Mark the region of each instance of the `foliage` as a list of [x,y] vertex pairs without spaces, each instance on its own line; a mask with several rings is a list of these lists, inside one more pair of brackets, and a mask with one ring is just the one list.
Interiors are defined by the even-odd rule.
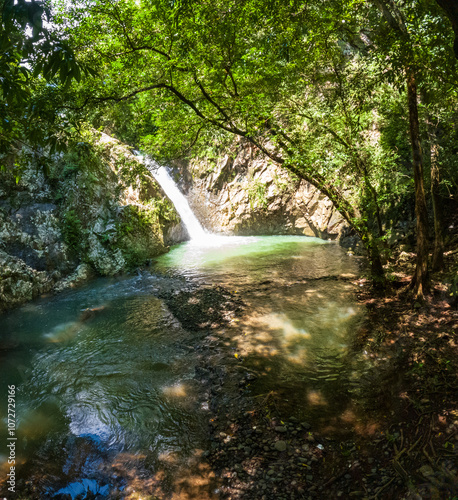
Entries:
[[253,179],[248,185],[246,189],[247,191],[251,209],[258,207],[267,208],[268,204],[266,197],[266,186],[258,179]]
[[20,148],[26,145],[38,154],[42,147],[49,146],[52,152],[62,146],[62,141],[70,125],[68,117],[59,115],[56,102],[62,103],[56,92],[58,88],[68,89],[73,81],[80,81],[84,74],[89,74],[92,70],[78,63],[73,50],[65,40],[58,37],[47,27],[45,21],[50,21],[50,10],[43,1],[7,0],[0,0],[1,21],[0,28],[0,117],[0,165],[6,169],[8,165],[4,158],[11,152],[12,145]]
[[[200,2],[157,0],[126,0],[120,3],[109,0],[82,0],[74,4],[62,0],[55,2],[53,31],[38,26],[27,53],[37,77],[41,73],[52,85],[39,78],[30,81],[41,130],[61,130],[41,136],[41,142],[55,146],[69,140],[82,118],[162,161],[185,156],[215,158],[238,137],[250,143],[256,151],[317,187],[334,202],[335,206],[363,240],[370,254],[374,272],[381,272],[379,249],[391,228],[411,211],[414,191],[407,123],[406,72],[414,71],[418,80],[423,143],[428,144],[430,122],[436,125],[442,172],[442,194],[456,190],[455,120],[457,67],[451,48],[453,33],[446,17],[432,0],[352,2],[328,1],[205,0]],[[129,183],[137,176],[136,167],[126,159],[119,173]],[[65,63],[45,47],[66,40]],[[262,187],[253,186],[249,200],[263,202]],[[16,45],[27,38],[24,33],[24,24],[15,24]],[[394,15],[402,19],[402,29],[393,29]],[[48,12],[43,8],[40,18]]]
[[62,233],[65,241],[72,251],[77,252],[81,249],[82,224],[80,219],[77,213],[74,209],[68,209],[64,214],[63,218],[63,222]]
[[127,186],[132,186],[136,188],[139,188],[147,183],[145,176],[147,173],[144,165],[136,159],[131,156],[129,156],[122,154],[117,154],[116,163],[117,174],[120,180]]

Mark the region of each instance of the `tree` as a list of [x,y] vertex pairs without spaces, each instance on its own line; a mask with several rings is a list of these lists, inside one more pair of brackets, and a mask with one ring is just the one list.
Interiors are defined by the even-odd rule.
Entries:
[[[43,2],[34,0],[30,2],[23,0],[0,0],[1,17],[0,34],[0,113],[2,117],[0,124],[0,153],[2,160],[1,166],[6,169],[5,156],[12,152],[12,147],[26,145],[40,148],[50,143],[55,145],[56,135],[62,127],[57,125],[53,131],[53,123],[56,119],[56,109],[51,106],[52,94],[57,86],[69,87],[72,81],[81,79],[81,66],[76,60],[74,53],[66,42],[55,36],[44,25],[44,21],[50,19],[50,12]],[[46,89],[46,82],[53,82],[51,86]]]
[[[362,238],[368,248],[374,276],[383,281],[383,272],[377,239],[381,229],[379,209],[373,175],[367,156],[364,160],[352,135],[357,130],[359,140],[363,138],[363,131],[351,114],[352,99],[362,113],[365,99],[345,88],[340,73],[347,63],[334,22],[329,24],[330,16],[336,14],[317,2],[309,9],[301,3],[285,5],[279,1],[268,5],[262,1],[181,3],[172,8],[168,2],[139,3],[133,2],[113,3],[102,0],[62,10],[62,35],[70,38],[88,64],[98,63],[103,76],[85,89],[77,109],[96,103],[132,101],[148,108],[157,126],[155,133],[143,136],[142,147],[155,155],[168,155],[177,148],[171,147],[170,134],[176,124],[177,142],[184,150],[191,145],[195,148],[209,136],[233,134],[245,138],[266,156],[317,187],[332,200],[343,216]],[[317,158],[306,150],[312,132],[329,138],[340,150],[337,161]],[[346,123],[335,121],[332,127],[320,118],[330,111],[333,94],[341,96],[340,103],[347,113]],[[354,191],[344,181],[343,176],[352,177]],[[102,24],[104,33],[110,33],[110,44],[99,29]],[[339,7],[341,16],[348,16],[344,8]],[[358,202],[358,192],[364,194],[362,203]]]
[[[394,155],[370,137],[377,121],[374,97],[379,91],[392,60],[382,63],[387,52],[371,39],[382,26],[371,5],[359,0],[350,3],[337,0],[326,2],[239,0],[170,3],[164,0],[111,2],[107,0],[91,0],[68,6],[62,2],[59,16],[61,37],[67,39],[88,65],[99,66],[99,76],[83,83],[76,102],[67,108],[76,111],[107,103],[132,103],[150,117],[156,128],[141,137],[141,147],[159,159],[202,146],[209,140],[221,140],[229,135],[242,136],[269,158],[314,185],[330,198],[343,216],[362,238],[368,250],[374,276],[384,279],[379,244],[384,235],[383,215],[389,194],[385,173],[393,167]],[[418,262],[414,281],[416,295],[421,296],[427,277],[427,224],[417,103],[415,60],[409,60],[409,34],[389,8],[380,0],[395,24],[389,45],[392,49],[401,40],[402,51],[392,50],[405,74],[407,88],[418,213]]]
[[[405,79],[407,92],[407,104],[409,120],[409,130],[412,152],[412,162],[415,186],[415,210],[416,216],[417,258],[415,271],[412,281],[412,288],[417,299],[422,299],[424,291],[428,286],[428,255],[429,251],[428,230],[428,217],[424,184],[424,176],[423,157],[421,145],[421,131],[418,109],[418,103],[419,97],[417,89],[422,55],[421,50],[424,40],[418,40],[411,31],[415,26],[411,21],[409,30],[406,21],[405,14],[394,0],[374,0],[394,35],[394,41],[390,48],[390,57],[395,65],[402,71]],[[440,207],[437,195],[438,183],[438,168],[435,155],[432,160],[432,191],[435,217],[436,237],[435,264],[440,265],[440,254],[443,249],[441,226],[439,219]],[[416,2],[416,17],[410,12],[412,19],[419,18],[426,6],[420,2]],[[431,13],[430,9],[426,12]]]
[[454,50],[456,58],[458,59],[458,3],[454,0],[436,0],[438,5],[444,10],[451,22],[453,29],[455,33]]

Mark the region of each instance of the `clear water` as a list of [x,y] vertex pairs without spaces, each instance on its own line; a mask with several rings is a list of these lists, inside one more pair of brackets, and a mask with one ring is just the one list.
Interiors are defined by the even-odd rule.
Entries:
[[255,284],[266,279],[275,280],[277,284],[289,282],[296,279],[315,278],[357,271],[355,264],[339,247],[317,238],[297,236],[261,236],[245,237],[213,236],[201,245],[197,242],[191,241],[177,246],[170,252],[157,259],[156,269],[171,274],[195,278],[209,284],[223,284],[228,285]]
[[311,421],[331,433],[339,433],[360,424],[352,403],[352,393],[363,370],[369,369],[366,363],[354,357],[351,346],[363,318],[363,312],[354,299],[355,287],[350,280],[359,273],[358,261],[349,256],[337,245],[315,238],[296,236],[241,237],[221,247],[204,246],[196,248],[191,242],[179,246],[158,260],[157,268],[172,275],[179,274],[194,278],[207,285],[221,285],[239,295],[247,306],[245,314],[224,331],[223,337],[229,342],[238,358],[243,360],[243,366],[253,371],[259,378],[250,385],[253,395],[263,400],[267,396],[278,411]]
[[[196,366],[201,362],[197,346],[203,343],[206,332],[191,332],[172,315],[165,302],[158,297],[162,292],[177,293],[184,288],[222,286],[244,302],[244,312],[221,331],[211,331],[230,347],[230,356],[237,355],[238,361],[259,376],[249,390],[262,400],[271,395],[279,408],[327,425],[342,425],[344,415],[349,428],[354,424],[348,417],[352,410],[348,394],[353,367],[348,361],[349,346],[363,314],[353,300],[353,284],[335,277],[358,272],[358,264],[336,245],[305,236],[228,238],[202,247],[188,242],[174,248],[140,276],[96,280],[84,287],[55,297],[38,300],[1,317],[0,373],[4,392],[7,385],[17,385],[18,491],[30,492],[26,498],[58,498],[61,493],[75,498],[85,490],[110,498],[135,498],[133,491],[160,495],[167,491],[193,491],[197,498],[216,498],[214,476],[201,458],[202,451],[208,448],[208,407],[200,383],[194,376]],[[5,477],[6,449],[0,457],[1,477]],[[7,442],[5,424],[0,433],[0,442]],[[2,405],[0,416],[6,425],[6,407]],[[220,363],[224,364],[227,354],[221,354]],[[6,494],[4,482],[0,492]]]

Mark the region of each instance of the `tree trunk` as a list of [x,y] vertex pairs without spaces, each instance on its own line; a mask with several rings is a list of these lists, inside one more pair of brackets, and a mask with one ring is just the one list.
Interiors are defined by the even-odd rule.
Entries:
[[400,41],[403,40],[410,54],[405,63],[409,118],[409,129],[412,149],[415,193],[415,205],[417,237],[417,259],[415,272],[411,283],[417,300],[422,300],[424,292],[428,285],[428,220],[424,186],[423,169],[417,101],[417,93],[415,69],[411,65],[414,60],[413,44],[406,27],[403,15],[393,0],[373,0],[390,26],[399,36]]
[[444,250],[443,219],[442,205],[439,193],[440,171],[438,161],[438,147],[436,141],[435,133],[430,133],[431,147],[430,146],[431,156],[431,193],[433,209],[435,237],[432,264],[432,270],[438,271],[444,268],[444,258],[443,254]]
[[416,267],[412,282],[415,298],[421,301],[428,284],[428,221],[425,194],[423,172],[423,165],[421,148],[417,100],[417,90],[415,76],[415,72],[412,68],[408,68],[407,73],[407,88],[409,119],[409,126],[413,157],[413,164],[415,191],[415,204],[417,239],[417,254]]
[[366,245],[368,253],[370,265],[371,273],[371,277],[375,288],[384,289],[386,285],[386,279],[379,248],[377,243],[372,237]]

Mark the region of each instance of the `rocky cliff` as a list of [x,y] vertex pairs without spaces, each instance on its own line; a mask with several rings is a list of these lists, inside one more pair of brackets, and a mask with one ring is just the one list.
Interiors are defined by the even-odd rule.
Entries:
[[348,229],[343,219],[335,209],[331,201],[310,184],[295,177],[266,159],[251,145],[240,143],[232,155],[226,155],[218,160],[196,159],[186,164],[182,163],[176,166],[175,172],[188,196],[192,208],[205,227],[211,231],[243,235],[266,234],[292,234],[314,236],[326,239],[339,239],[348,233]]
[[[143,264],[167,250],[167,244],[182,240],[184,235],[173,207],[149,173],[132,153],[119,142],[106,135],[90,131],[87,142],[80,143],[69,153],[55,156],[43,166],[25,150],[8,159],[11,167],[0,172],[0,311],[13,307],[46,292],[62,290],[86,279],[92,275],[113,275]],[[21,160],[24,164],[19,175],[13,164]]]

